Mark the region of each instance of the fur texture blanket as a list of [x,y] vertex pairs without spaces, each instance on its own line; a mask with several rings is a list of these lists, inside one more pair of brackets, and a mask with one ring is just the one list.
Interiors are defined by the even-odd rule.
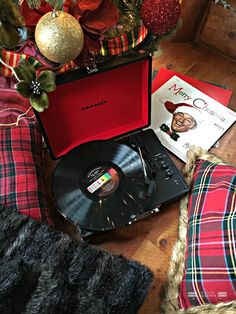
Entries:
[[117,313],[128,314],[137,313],[146,296],[152,280],[152,274],[149,269],[137,262],[99,250],[82,242],[78,242],[46,225],[43,225],[17,213],[13,209],[0,208],[0,257],[0,314],[23,313],[32,314],[36,313],[45,314],[55,313],[104,314]]

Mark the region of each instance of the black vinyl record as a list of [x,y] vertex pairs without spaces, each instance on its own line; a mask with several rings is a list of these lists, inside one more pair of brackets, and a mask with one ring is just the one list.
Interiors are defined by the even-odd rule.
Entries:
[[127,145],[105,140],[98,140],[89,142],[76,147],[60,160],[54,172],[53,179],[53,196],[59,211],[67,219],[85,229],[96,231],[101,231],[108,230],[131,223],[140,213],[144,207],[147,201],[147,186],[144,181],[144,177],[142,165],[139,154]]

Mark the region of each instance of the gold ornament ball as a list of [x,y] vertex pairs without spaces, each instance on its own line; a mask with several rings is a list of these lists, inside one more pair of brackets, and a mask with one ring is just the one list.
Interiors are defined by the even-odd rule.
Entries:
[[82,29],[78,21],[71,15],[65,12],[61,11],[54,12],[49,12],[42,16],[38,22],[36,26],[35,33],[35,38],[36,44],[41,54],[51,61],[58,63],[66,63],[76,58],[80,53],[83,47],[84,41],[84,37]]

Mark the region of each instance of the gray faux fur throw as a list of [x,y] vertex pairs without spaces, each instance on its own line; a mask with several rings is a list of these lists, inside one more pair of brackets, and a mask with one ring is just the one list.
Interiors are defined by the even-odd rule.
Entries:
[[[189,194],[181,200],[180,205],[179,232],[178,239],[175,244],[173,249],[169,267],[167,283],[163,293],[163,298],[161,308],[162,309],[161,313],[164,314],[236,314],[236,300],[231,302],[214,304],[207,304],[200,306],[192,307],[185,310],[179,309],[178,301],[179,287],[183,277],[184,271],[184,263],[186,244],[186,240],[188,216],[188,208]],[[218,164],[225,164],[219,157],[204,150],[198,147],[191,147],[187,154],[187,162],[183,170],[183,174],[187,183],[190,186],[192,182],[197,159],[203,159]]]
[[46,225],[42,225],[25,216],[17,214],[13,209],[0,208],[0,314],[16,314],[20,313],[31,314],[71,313],[88,314],[128,314],[137,313],[147,294],[153,276],[148,268],[134,261],[128,260],[121,256],[117,256],[107,252],[99,250],[87,244],[73,240],[68,236]]

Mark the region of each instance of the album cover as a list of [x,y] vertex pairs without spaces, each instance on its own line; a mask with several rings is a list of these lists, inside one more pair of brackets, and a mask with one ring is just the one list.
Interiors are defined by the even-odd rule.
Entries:
[[191,85],[207,95],[211,97],[215,100],[226,106],[228,106],[230,99],[232,95],[232,90],[228,89],[226,86],[222,86],[198,80],[194,78],[168,69],[163,68],[159,69],[157,74],[153,80],[152,85],[152,94],[171,78],[175,75]]
[[236,120],[236,113],[215,100],[175,75],[152,94],[152,117],[151,126],[154,131],[163,145],[186,163],[186,153],[190,146],[195,145],[207,150],[211,148],[214,144],[227,130]]

